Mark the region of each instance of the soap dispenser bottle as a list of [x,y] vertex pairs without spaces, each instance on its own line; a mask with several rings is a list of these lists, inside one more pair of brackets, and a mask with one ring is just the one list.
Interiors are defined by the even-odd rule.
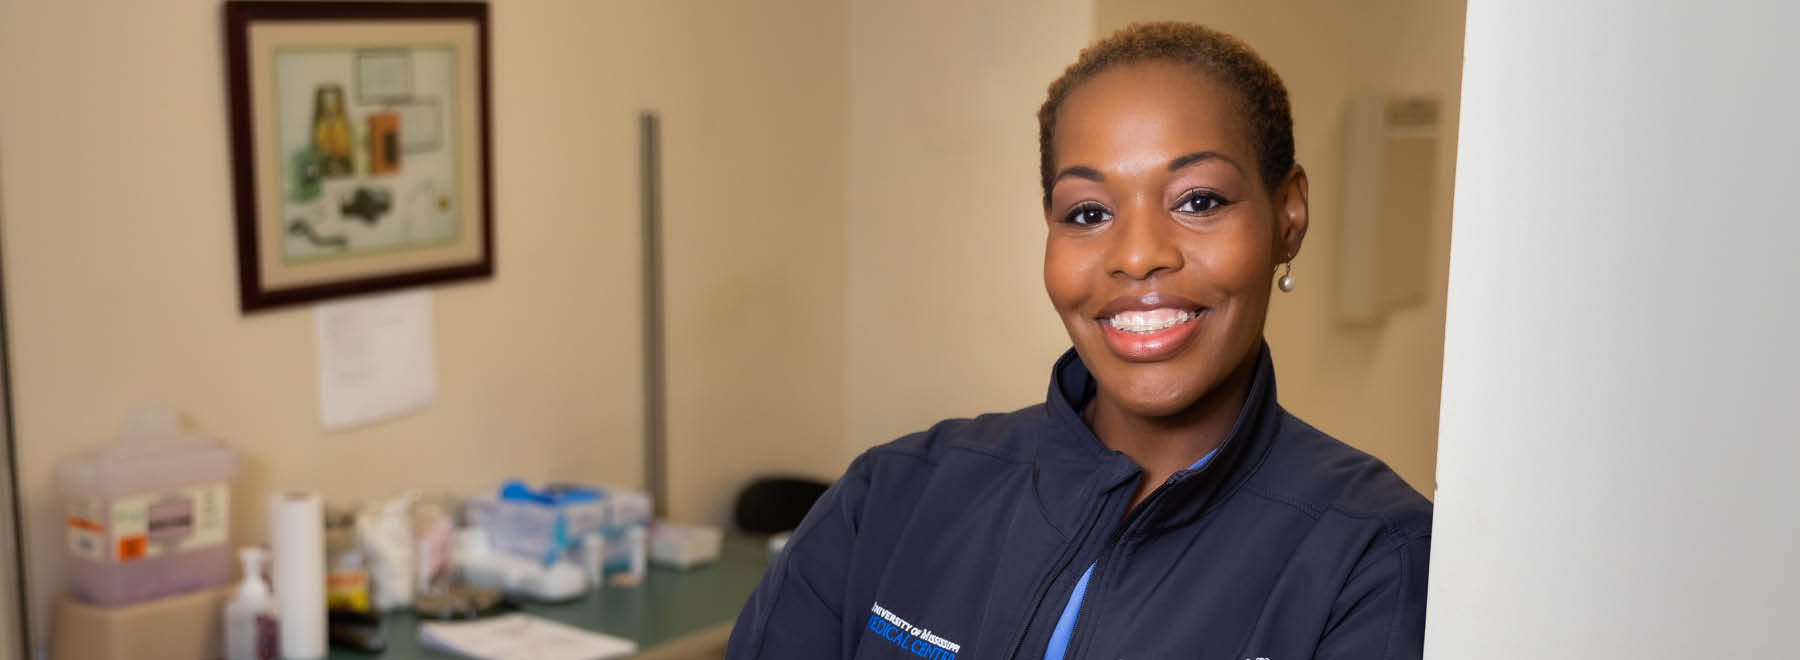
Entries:
[[226,660],[273,660],[278,657],[278,611],[270,590],[262,576],[262,565],[265,559],[265,551],[257,547],[245,547],[240,550],[240,557],[243,564],[244,577],[235,594],[225,607],[224,622]]

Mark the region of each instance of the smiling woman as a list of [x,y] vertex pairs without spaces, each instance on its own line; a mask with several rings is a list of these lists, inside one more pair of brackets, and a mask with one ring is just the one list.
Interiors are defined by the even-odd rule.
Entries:
[[[1045,188],[1047,231],[1044,276],[1047,290],[1081,358],[1101,386],[1084,414],[1097,435],[1146,469],[1137,497],[1218,445],[1243,404],[1268,312],[1272,266],[1297,254],[1307,228],[1306,176],[1293,162],[1291,128],[1266,141],[1286,147],[1286,153],[1264,158],[1241,112],[1243,93],[1214,83],[1198,64],[1160,59],[1116,62],[1099,72],[1079,66],[1056,87],[1039,118],[1047,127],[1046,164],[1060,167]],[[1236,50],[1221,64],[1273,74],[1246,50]],[[1179,40],[1183,31],[1164,25],[1162,34],[1147,28],[1139,39]],[[1270,185],[1253,165],[1264,161],[1285,163]],[[1285,117],[1285,94],[1265,105]]]
[[1043,283],[1074,347],[1054,364],[1046,403],[1009,413],[949,421],[866,452],[815,506],[753,595],[732,634],[731,658],[1122,658],[1416,658],[1421,656],[1431,505],[1379,461],[1314,429],[1285,411],[1277,401],[1273,361],[1263,336],[1276,270],[1298,254],[1308,229],[1307,177],[1294,160],[1292,120],[1281,79],[1248,47],[1230,36],[1194,24],[1135,24],[1092,46],[1052,85],[1039,116],[1046,231]]

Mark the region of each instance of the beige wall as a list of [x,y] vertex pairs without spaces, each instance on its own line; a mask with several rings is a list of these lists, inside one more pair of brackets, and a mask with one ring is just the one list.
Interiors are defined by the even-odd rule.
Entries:
[[340,502],[409,488],[483,489],[506,475],[640,485],[641,435],[637,111],[662,110],[664,123],[672,515],[721,522],[731,490],[752,473],[776,470],[831,475],[842,468],[843,286],[847,92],[846,9],[836,2],[802,0],[746,6],[701,2],[503,2],[492,5],[494,172],[498,275],[491,281],[440,287],[434,296],[440,397],[423,413],[349,432],[322,433],[316,413],[311,312],[303,307],[243,317],[237,310],[218,1],[46,3],[0,0],[0,214],[34,629],[44,631],[46,604],[60,586],[60,532],[50,476],[57,460],[107,437],[124,409],[141,400],[163,400],[245,453],[233,501],[233,537],[242,543],[263,538],[264,495],[273,488],[313,488]]
[[851,144],[848,324],[849,420],[845,442],[852,453],[945,418],[1018,408],[1043,400],[1051,361],[1067,347],[1067,338],[1043,291],[1041,276],[1044,229],[1037,176],[1036,112],[1048,84],[1092,36],[1090,0],[1023,0],[892,2],[854,0],[851,4]]
[[[848,49],[845,6],[830,0],[787,0],[777,3],[663,2],[644,0],[648,22],[609,14],[610,30],[638,32],[631,39],[654,60],[611,50],[595,60],[647,66],[644,85],[663,117],[665,176],[663,182],[669,408],[670,515],[675,518],[725,523],[734,494],[750,475],[777,472],[836,478],[847,462],[840,447],[845,401],[842,385],[845,352],[842,328],[845,256]],[[636,324],[637,310],[631,309],[607,318]],[[622,199],[618,212],[636,213],[636,205]],[[614,212],[604,201],[595,210]]]
[[[1184,20],[1204,23],[1243,38],[1282,74],[1292,96],[1299,162],[1307,168],[1311,182],[1312,220],[1307,241],[1294,266],[1297,291],[1275,298],[1267,333],[1277,365],[1282,403],[1296,414],[1335,436],[1381,457],[1424,494],[1432,495],[1443,340],[1456,122],[1461,68],[1464,2],[1436,0],[1260,0],[1098,0],[1094,35],[1103,36],[1135,20]],[[1337,248],[1344,137],[1343,112],[1351,95],[1362,92],[1435,94],[1447,110],[1433,194],[1426,303],[1393,315],[1379,325],[1356,327],[1338,323],[1332,311],[1329,284]]]

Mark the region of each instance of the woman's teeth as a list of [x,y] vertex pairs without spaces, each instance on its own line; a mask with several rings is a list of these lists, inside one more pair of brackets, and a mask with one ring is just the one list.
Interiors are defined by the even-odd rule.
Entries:
[[1155,310],[1122,312],[1106,321],[1113,327],[1121,331],[1138,334],[1145,334],[1164,330],[1189,321],[1196,316],[1195,312],[1165,308],[1153,309]]

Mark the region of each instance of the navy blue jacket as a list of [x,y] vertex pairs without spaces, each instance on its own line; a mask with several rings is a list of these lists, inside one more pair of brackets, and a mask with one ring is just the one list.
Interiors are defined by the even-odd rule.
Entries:
[[1305,424],[1277,405],[1272,366],[1265,345],[1243,410],[1214,459],[1197,470],[1177,472],[1126,515],[1141,471],[1127,456],[1104,447],[1078,415],[1096,386],[1072,349],[1055,364],[1047,403],[1008,413],[946,422],[865,452],[814,507],[768,571],[735,625],[726,655],[729,659],[925,658],[929,660],[1040,659],[1077,579],[1091,563],[1095,566],[1065,657],[1069,660],[1200,658],[1209,660],[1404,659],[1421,657],[1432,506],[1383,463]]

